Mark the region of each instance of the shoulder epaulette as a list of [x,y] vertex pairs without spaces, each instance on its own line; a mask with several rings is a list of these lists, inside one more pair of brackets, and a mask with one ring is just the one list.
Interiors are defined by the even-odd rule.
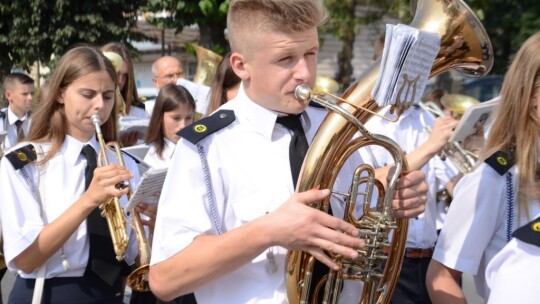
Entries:
[[513,153],[503,150],[499,150],[487,158],[485,162],[497,172],[501,175],[503,175],[513,166],[515,162]]
[[135,99],[132,103],[132,106],[143,109],[144,110],[145,108],[144,101]]
[[522,241],[533,245],[540,246],[540,217],[525,225],[515,230],[512,234],[512,236]]
[[31,144],[29,144],[12,151],[5,155],[5,156],[11,163],[15,170],[18,170],[22,168],[27,164],[36,160],[37,156],[34,146]]
[[227,126],[232,123],[235,119],[234,111],[230,110],[221,110],[209,116],[201,119],[184,128],[177,133],[180,137],[184,138],[194,144],[196,144],[203,139],[209,135]]
[[141,102],[143,103],[147,101],[156,99],[157,96],[141,96],[140,99]]

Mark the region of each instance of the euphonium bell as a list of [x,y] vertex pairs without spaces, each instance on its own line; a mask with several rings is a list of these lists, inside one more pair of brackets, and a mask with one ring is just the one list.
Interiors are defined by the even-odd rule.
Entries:
[[193,79],[193,82],[204,85],[210,86],[212,82],[218,66],[222,59],[222,56],[200,46],[193,44],[196,50],[197,62],[197,67],[196,72]]
[[[111,62],[112,63],[116,73],[118,73],[122,67],[123,63],[123,61],[122,57],[118,54],[114,52],[103,52],[103,53]],[[126,113],[126,109],[125,102],[123,98],[119,88],[117,84],[116,83],[116,88],[115,92],[116,96],[116,102],[118,106],[118,111],[120,116],[125,116],[129,113]]]
[[[359,303],[389,303],[399,274],[404,254],[407,234],[408,220],[400,219],[395,221],[387,220],[388,201],[377,205],[379,211],[374,212],[364,209],[364,217],[359,219],[349,215],[354,201],[358,195],[364,196],[364,202],[371,202],[371,190],[384,189],[380,183],[373,179],[373,169],[360,165],[354,174],[349,193],[346,194],[346,220],[357,226],[366,236],[366,249],[360,252],[361,259],[352,261],[336,256],[330,256],[343,268],[339,271],[331,271],[319,282],[311,282],[314,261],[314,257],[303,251],[289,251],[287,256],[286,273],[286,284],[289,303],[310,303],[317,300],[309,295],[321,292],[326,303],[338,303],[341,288],[347,280],[364,282],[363,287],[358,293],[363,295]],[[387,144],[376,136],[371,135],[353,138],[360,131],[364,136],[361,125],[367,122],[380,108],[373,100],[370,95],[379,73],[380,59],[370,67],[335,103],[336,107],[327,107],[332,110],[326,117],[317,132],[306,155],[297,185],[297,191],[302,192],[316,187],[332,189],[345,160],[360,147],[367,144],[381,145],[391,152],[399,166],[398,160],[402,155],[397,147]],[[441,47],[432,67],[430,76],[434,76],[450,69],[458,70],[470,76],[482,76],[488,73],[493,63],[493,53],[490,41],[481,23],[467,5],[462,0],[420,0],[411,6],[416,8],[415,16],[411,26],[436,33],[441,37]],[[302,100],[325,99],[302,89],[298,97]],[[329,199],[325,199],[315,207],[324,211],[328,211]],[[391,200],[392,180],[391,179],[383,201]],[[389,229],[393,229],[394,233],[390,244],[386,244]],[[366,186],[366,191],[360,191],[360,185]],[[406,170],[405,161],[401,169]],[[385,252],[384,248],[389,249],[389,254]]]
[[463,115],[468,108],[481,102],[474,98],[473,97],[460,94],[446,94],[441,97],[441,103],[445,108],[449,110],[453,118],[459,120]]

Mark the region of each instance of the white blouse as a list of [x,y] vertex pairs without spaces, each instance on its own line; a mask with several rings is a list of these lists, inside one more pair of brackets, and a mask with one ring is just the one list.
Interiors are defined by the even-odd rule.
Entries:
[[[478,294],[486,300],[490,294],[484,277],[486,266],[491,260],[507,243],[508,234],[533,219],[526,217],[524,211],[518,213],[517,190],[518,183],[517,179],[518,175],[516,165],[509,170],[512,180],[510,184],[512,189],[512,204],[509,205],[508,200],[507,174],[501,175],[484,162],[472,172],[464,176],[458,183],[454,191],[454,198],[448,212],[447,218],[440,235],[432,258],[450,268],[466,273],[473,274]],[[528,215],[534,215],[540,213],[540,204],[535,202],[529,205]]]
[[174,151],[176,144],[166,138],[165,140],[164,150],[162,152],[162,158],[157,154],[156,147],[155,143],[150,144],[147,152],[144,158],[144,162],[151,166],[153,169],[168,168],[170,164]]
[[[42,167],[38,168],[35,162],[30,163],[22,167],[34,185],[43,187],[42,205],[35,199],[28,183],[24,178],[21,170],[15,170],[6,156],[2,158],[0,168],[0,192],[2,196],[0,203],[0,215],[4,237],[4,250],[6,262],[10,271],[17,271],[22,278],[36,278],[37,270],[32,273],[25,273],[17,269],[12,260],[32,244],[45,226],[56,219],[71,206],[84,193],[86,160],[81,154],[82,147],[86,144],[91,144],[99,154],[100,146],[94,137],[87,143],[83,143],[67,135],[59,151]],[[89,249],[86,221],[83,221],[58,252],[54,253],[46,263],[46,278],[57,277],[81,277],[84,273],[88,259]],[[136,163],[128,157],[124,157],[125,165],[134,175],[129,184],[136,187],[139,181],[139,175]],[[134,236],[130,238],[130,243],[124,259],[129,264],[133,264],[138,252]],[[60,257],[62,249],[71,268],[65,271]],[[50,148],[50,143],[40,145],[45,154]],[[117,163],[111,152],[107,152],[110,163]],[[128,203],[125,196],[120,199],[123,208]],[[14,149],[27,144],[27,142],[17,145]],[[128,224],[128,235],[131,235],[131,229]]]

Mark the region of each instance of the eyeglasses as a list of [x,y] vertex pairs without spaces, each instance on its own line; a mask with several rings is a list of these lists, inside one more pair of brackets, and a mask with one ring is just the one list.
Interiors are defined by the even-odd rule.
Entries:
[[181,72],[168,74],[161,76],[156,77],[156,78],[160,78],[168,80],[176,80],[183,77],[184,76],[184,72],[182,70]]

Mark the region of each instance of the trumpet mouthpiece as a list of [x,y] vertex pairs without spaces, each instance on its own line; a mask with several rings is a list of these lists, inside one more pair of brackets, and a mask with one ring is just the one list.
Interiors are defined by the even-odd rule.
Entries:
[[92,116],[91,115],[91,119],[94,124],[96,124],[100,125],[101,123],[101,116],[97,114]]
[[295,98],[305,103],[309,102],[309,101],[311,94],[311,89],[305,84],[301,84],[296,87],[294,92]]

